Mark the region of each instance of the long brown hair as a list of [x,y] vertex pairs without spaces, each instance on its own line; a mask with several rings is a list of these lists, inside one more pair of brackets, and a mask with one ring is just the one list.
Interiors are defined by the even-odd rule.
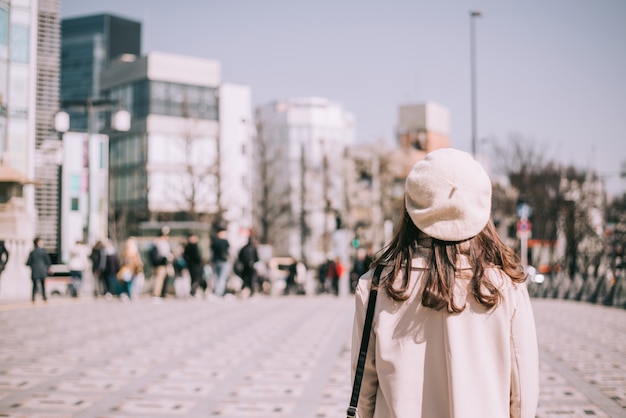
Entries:
[[[456,261],[461,254],[467,256],[472,269],[470,287],[473,297],[482,305],[489,309],[497,305],[502,296],[498,288],[485,274],[485,270],[492,267],[499,268],[516,283],[522,283],[525,279],[523,269],[516,254],[500,239],[493,223],[490,220],[480,233],[469,240],[458,242],[443,241],[428,237],[414,225],[404,205],[402,205],[402,216],[397,225],[395,234],[391,241],[383,250],[380,256],[372,263],[372,267],[382,264],[390,266],[392,270],[382,277],[379,284],[394,301],[406,301],[409,296],[408,291],[412,260],[416,256],[419,246],[431,249],[425,273],[425,282],[422,298],[422,305],[437,310],[445,309],[452,314],[464,311],[464,306],[457,306],[454,300],[454,292],[455,282],[459,274]],[[402,282],[399,287],[395,279],[402,272]]]

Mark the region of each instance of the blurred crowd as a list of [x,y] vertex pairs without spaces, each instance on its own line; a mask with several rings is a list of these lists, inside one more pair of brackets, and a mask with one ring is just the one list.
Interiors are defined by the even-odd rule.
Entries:
[[[367,271],[372,260],[370,252],[363,248],[358,249],[348,267],[339,257],[329,256],[325,262],[311,268],[292,256],[265,259],[259,256],[259,248],[254,236],[250,234],[245,245],[236,249],[231,248],[225,229],[218,229],[208,245],[202,246],[197,234],[191,232],[181,239],[170,237],[170,228],[166,226],[160,229],[159,235],[141,248],[136,238],[129,238],[118,248],[109,240],[98,241],[90,248],[80,241],[71,248],[67,265],[69,277],[67,291],[72,297],[80,297],[85,273],[93,276],[94,296],[109,299],[117,298],[123,301],[131,301],[140,296],[149,296],[156,303],[169,296],[180,298],[221,298],[234,296],[246,298],[259,294],[269,295],[340,294],[340,280],[346,280],[349,291],[353,293],[360,276]],[[33,287],[32,300],[40,293],[43,300],[47,300],[45,284],[46,278],[58,279],[43,246],[41,239],[37,238],[27,264],[31,267]]]

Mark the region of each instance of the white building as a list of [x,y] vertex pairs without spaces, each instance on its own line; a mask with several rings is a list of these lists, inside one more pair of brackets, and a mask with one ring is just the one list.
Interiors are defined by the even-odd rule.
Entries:
[[276,256],[292,255],[311,266],[321,263],[328,256],[337,255],[338,249],[334,248],[333,235],[339,225],[337,221],[345,215],[345,175],[344,153],[346,148],[355,143],[355,118],[338,103],[322,98],[295,98],[266,105],[257,108],[257,146],[256,150],[258,173],[255,201],[258,209],[255,215],[257,235],[272,245]]
[[228,226],[233,247],[244,240],[238,232],[251,226],[250,172],[251,132],[251,94],[248,86],[221,83],[221,64],[213,60],[155,52],[141,57],[123,56],[103,71],[101,81],[103,92],[109,98],[120,101],[121,105],[131,112],[132,129],[125,133],[110,132],[110,160],[109,210],[118,220],[118,235],[124,236],[141,234],[135,227],[187,221],[207,220],[206,215],[214,218],[220,214]]
[[[2,274],[2,286],[0,286],[0,298],[26,298],[31,290],[30,271],[24,264],[32,245],[32,240],[36,232],[35,190],[30,180],[35,178],[35,151],[39,113],[45,109],[39,107],[38,94],[45,92],[37,79],[38,71],[39,58],[38,35],[47,33],[38,26],[38,16],[51,12],[47,17],[54,17],[54,10],[58,3],[51,1],[30,1],[0,0],[0,156],[5,176],[7,171],[15,174],[0,180],[3,184],[0,193],[0,240],[4,241],[10,255],[9,262]],[[43,67],[41,74],[48,74]]]

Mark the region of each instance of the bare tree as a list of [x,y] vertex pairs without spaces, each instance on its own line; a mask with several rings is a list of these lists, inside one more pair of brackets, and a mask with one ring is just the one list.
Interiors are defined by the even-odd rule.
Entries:
[[[213,188],[217,204],[217,210],[215,215],[218,219],[223,212],[221,208],[221,192],[219,135],[215,135],[215,154],[210,163],[199,163],[198,155],[204,156],[201,145],[208,140],[207,135],[200,126],[200,121],[190,116],[187,100],[182,103],[182,112],[184,120],[184,126],[181,136],[177,139],[183,154],[183,159],[180,165],[182,169],[181,176],[172,176],[169,186],[175,196],[177,195],[181,201],[179,211],[185,220],[197,221],[206,220],[208,215],[206,208],[206,198]],[[212,158],[207,154],[205,158]]]
[[[511,186],[517,190],[517,204],[526,202],[532,209],[532,230],[533,238],[555,243],[560,236],[565,237],[565,254],[552,253],[553,262],[565,265],[571,278],[581,269],[579,256],[584,253],[584,262],[588,263],[597,258],[598,238],[596,209],[602,206],[601,188],[597,177],[592,173],[572,167],[564,167],[552,161],[546,162],[544,148],[519,135],[511,137],[505,145],[495,145],[496,162],[507,178]],[[511,208],[510,202],[499,201],[498,204]],[[497,197],[506,200],[500,192]]]
[[256,191],[254,198],[255,202],[254,207],[255,219],[258,226],[256,229],[258,238],[261,243],[272,244],[275,239],[280,236],[280,231],[288,228],[292,221],[290,197],[291,193],[289,182],[279,181],[279,171],[276,166],[276,153],[281,151],[272,149],[263,126],[261,122],[257,122],[257,132],[253,155],[256,172],[258,176]]

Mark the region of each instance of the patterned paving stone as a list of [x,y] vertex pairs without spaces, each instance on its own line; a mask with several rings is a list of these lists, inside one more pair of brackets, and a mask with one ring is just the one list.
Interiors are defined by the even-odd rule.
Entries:
[[171,415],[186,416],[196,404],[195,402],[182,400],[163,399],[151,398],[130,397],[125,399],[118,405],[112,408],[112,412],[126,414],[142,414],[147,416],[166,415]]
[[99,378],[113,378],[117,377],[130,378],[135,378],[142,375],[146,373],[148,369],[146,368],[127,367],[119,366],[106,365],[104,366],[87,368],[81,373],[85,376]]
[[179,397],[183,396],[192,397],[205,397],[210,394],[216,384],[215,382],[199,381],[180,381],[167,379],[163,379],[150,384],[138,392],[150,395],[158,395],[168,397],[174,396]]
[[41,383],[45,379],[29,376],[0,376],[0,390],[23,390],[32,388]]
[[317,418],[331,418],[342,417],[346,415],[347,405],[341,405],[337,403],[326,403],[322,402],[317,408],[314,416]]
[[293,403],[277,402],[266,402],[244,401],[235,401],[233,402],[223,402],[212,412],[212,416],[220,417],[239,418],[243,418],[256,417],[261,418],[290,417],[295,405]]
[[[169,299],[158,305],[142,299],[130,304],[98,300],[75,303],[71,300],[34,307],[28,304],[0,309],[0,327],[3,337],[0,347],[0,417],[41,418],[77,417],[82,418],[183,417],[258,418],[325,418],[345,416],[350,390],[350,334],[353,300],[322,296],[311,298],[254,298],[250,300],[191,302]],[[541,390],[538,417],[626,417],[626,311],[580,303],[549,300],[534,300],[541,355]]]
[[12,408],[19,408],[39,410],[46,412],[50,412],[52,410],[60,410],[66,412],[76,412],[87,408],[94,404],[97,398],[74,395],[72,394],[54,393],[39,393],[27,397],[18,403],[11,405]]
[[303,391],[303,384],[295,385],[290,382],[273,383],[263,382],[259,382],[255,383],[240,383],[231,391],[230,395],[234,397],[247,398],[296,398],[302,395]]
[[229,373],[229,369],[223,368],[218,369],[212,368],[202,368],[191,366],[187,366],[183,368],[173,369],[168,371],[163,374],[163,377],[168,379],[183,380],[187,379],[208,380],[216,381],[224,378]]
[[604,412],[594,404],[586,404],[578,405],[567,402],[559,403],[545,405],[540,404],[536,416],[539,418],[551,418],[568,417],[575,418],[588,417],[611,418],[620,418],[618,417],[612,417]]
[[105,392],[114,392],[119,390],[125,386],[130,381],[127,379],[96,379],[89,377],[68,377],[54,384],[50,389],[61,392],[94,392],[98,393]]

